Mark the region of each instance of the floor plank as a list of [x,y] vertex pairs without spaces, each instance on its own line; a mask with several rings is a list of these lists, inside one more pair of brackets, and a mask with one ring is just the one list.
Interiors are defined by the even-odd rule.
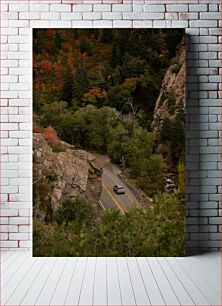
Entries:
[[[29,270],[27,274],[26,273],[18,285],[12,293],[7,301],[6,305],[20,305],[21,302],[24,296],[28,290],[29,290],[30,286],[35,279],[38,274],[44,266],[46,264],[47,260],[43,258],[38,258],[34,263]],[[10,288],[11,284],[9,287],[9,285],[5,288]]]
[[51,301],[50,304],[51,305],[64,305],[65,303],[66,298],[71,282],[73,275],[75,271],[76,265],[78,259],[76,258],[68,258],[68,259],[65,265],[63,272],[55,290]]
[[209,303],[199,290],[195,283],[193,282],[192,278],[188,275],[184,271],[175,259],[176,258],[166,258],[166,259],[174,272],[180,279],[180,280],[187,291],[196,305],[209,305]]
[[155,278],[163,297],[166,304],[173,305],[178,305],[180,304],[178,299],[176,295],[174,290],[165,275],[159,264],[159,263],[156,258],[147,258],[148,263],[153,273]]
[[122,305],[120,289],[120,285],[118,276],[117,263],[117,258],[113,257],[115,258],[110,257],[112,258],[107,258],[107,293],[108,305]]
[[89,257],[87,263],[84,277],[80,294],[79,303],[77,304],[82,305],[92,305],[93,303],[93,293],[95,274],[96,258],[94,257]]
[[29,258],[28,254],[24,253],[26,254],[22,254],[22,256],[20,256],[16,262],[7,269],[6,273],[5,274],[2,270],[2,279],[3,281],[1,283],[1,290],[10,282],[13,277],[19,273],[20,269],[22,269],[24,267],[26,260],[30,259]]
[[67,258],[61,258],[57,259],[50,258],[51,261],[56,260],[56,265],[55,264],[54,268],[49,275],[47,282],[43,288],[35,304],[36,305],[50,305],[51,300],[54,293],[55,287],[56,287],[58,283],[64,268]]
[[189,275],[195,283],[199,290],[203,295],[205,297],[209,304],[215,305],[219,305],[221,301],[220,298],[219,293],[218,295],[215,289],[214,289],[202,278],[200,273],[199,272],[197,273],[193,267],[191,267],[188,261],[183,259],[184,258],[177,258],[176,260],[184,271],[189,274]]
[[153,273],[149,266],[147,261],[145,257],[143,258],[144,257],[140,258],[137,258],[137,263],[141,273],[142,277],[144,281],[151,305],[165,305],[165,303],[162,295]]
[[56,261],[56,259],[51,259],[51,257],[49,261],[48,259],[44,266],[44,269],[41,269],[40,273],[37,276],[32,284],[24,297],[21,302],[21,305],[35,305],[36,302],[40,294],[47,282],[51,272],[55,265]]
[[134,257],[130,258],[127,258],[128,270],[129,270],[132,286],[134,290],[135,298],[137,306],[138,305],[150,305],[150,300],[149,300],[146,288],[144,284],[144,281],[141,274],[137,264],[136,258],[132,258]]
[[78,305],[79,299],[83,281],[84,276],[86,268],[88,258],[82,257],[84,258],[80,258],[76,259],[78,260],[70,283],[65,301],[65,305]]
[[107,279],[106,258],[104,257],[102,258],[98,258],[96,262],[95,273],[94,289],[93,294],[93,305],[106,305],[108,304],[107,299]]
[[181,305],[195,305],[194,300],[193,302],[192,298],[186,290],[182,283],[174,272],[169,264],[166,260],[165,258],[158,258],[158,261],[161,267],[161,268],[165,275],[171,285],[172,288],[174,288],[174,291]]
[[2,276],[1,305],[73,305],[111,305],[197,305],[220,305],[221,300],[220,283],[220,272],[221,262],[220,253],[199,255],[190,257],[164,258],[53,258],[32,258],[30,252],[8,252],[2,264]]
[[194,256],[189,258],[189,262],[192,267],[196,272],[200,273],[201,277],[207,281],[211,287],[215,289],[218,294],[222,293],[221,292],[221,273],[220,264],[217,270],[217,273],[213,273],[215,272],[208,266],[210,265],[203,265],[202,261],[197,259]]
[[128,268],[126,260],[126,258],[117,258],[118,277],[119,277],[120,289],[121,295],[122,305],[136,305],[136,302],[134,293],[132,285]]

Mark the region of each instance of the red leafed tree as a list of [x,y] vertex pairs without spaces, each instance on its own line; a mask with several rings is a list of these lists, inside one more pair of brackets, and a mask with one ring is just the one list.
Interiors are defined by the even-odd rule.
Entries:
[[50,126],[46,128],[45,127],[44,133],[44,137],[47,142],[49,145],[53,145],[59,143],[60,141],[59,137],[58,136],[56,131]]

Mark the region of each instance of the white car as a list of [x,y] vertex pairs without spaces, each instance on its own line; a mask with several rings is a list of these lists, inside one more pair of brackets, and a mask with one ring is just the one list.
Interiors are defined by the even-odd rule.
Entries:
[[117,194],[125,194],[125,190],[123,185],[115,185],[113,188],[114,192]]

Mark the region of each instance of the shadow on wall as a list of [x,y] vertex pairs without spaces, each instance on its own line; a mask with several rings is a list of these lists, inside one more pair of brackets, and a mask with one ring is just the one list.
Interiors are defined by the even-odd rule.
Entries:
[[199,203],[201,199],[200,186],[200,178],[201,174],[200,163],[200,121],[199,102],[200,94],[199,77],[197,69],[198,67],[198,49],[197,51],[198,44],[194,41],[193,37],[187,35],[186,38],[186,106],[186,253],[189,255],[200,253],[199,244]]

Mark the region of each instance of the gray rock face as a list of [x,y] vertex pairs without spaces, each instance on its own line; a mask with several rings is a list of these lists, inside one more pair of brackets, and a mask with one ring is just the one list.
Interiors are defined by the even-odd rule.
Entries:
[[178,49],[177,55],[175,59],[175,63],[172,64],[168,69],[163,80],[161,89],[160,94],[156,102],[153,118],[152,125],[151,125],[153,132],[157,133],[160,131],[162,123],[165,118],[174,119],[179,111],[184,111],[185,105],[185,49],[184,42],[182,42]]
[[42,134],[35,133],[33,136],[33,147],[34,161],[33,165],[34,175],[33,183],[34,195],[34,216],[43,220],[50,219],[51,215],[61,206],[62,201],[66,198],[71,198],[75,199],[78,195],[84,195],[92,204],[94,209],[96,210],[100,209],[99,202],[102,189],[102,168],[97,164],[96,159],[93,155],[85,151],[75,149],[69,145],[63,142],[64,152],[53,152],[51,148],[47,143]]

